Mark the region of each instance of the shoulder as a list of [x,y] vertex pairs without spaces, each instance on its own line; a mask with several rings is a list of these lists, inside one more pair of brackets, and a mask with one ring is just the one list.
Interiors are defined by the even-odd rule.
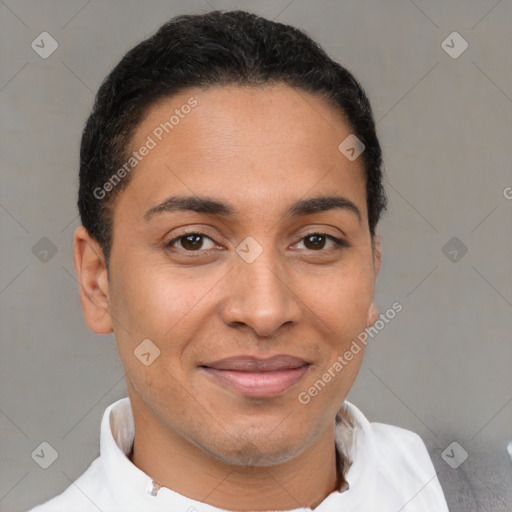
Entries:
[[346,400],[336,419],[337,423],[337,435],[344,446],[349,446],[355,441],[363,452],[368,453],[369,459],[376,459],[377,463],[392,465],[397,468],[403,466],[408,467],[411,474],[416,473],[432,472],[433,466],[424,442],[418,434],[403,428],[377,422],[370,422],[358,407]]
[[395,426],[371,421],[370,426],[377,442],[377,449],[384,455],[392,459],[405,460],[416,463],[418,469],[426,466],[430,469],[432,463],[424,442],[418,434],[409,430]]
[[27,512],[69,512],[71,509],[74,512],[97,512],[105,500],[105,475],[103,465],[100,457],[97,457],[90,465],[84,473],[80,476],[60,494],[49,500],[32,508]]
[[[380,478],[386,479],[393,488],[402,490],[411,497],[410,510],[415,510],[421,503],[422,509],[439,512],[448,511],[443,491],[439,482],[433,463],[422,438],[417,434],[409,430],[395,426],[374,422],[369,424],[375,437],[375,444],[377,452],[377,468]],[[409,509],[405,507],[404,512]]]
[[400,510],[404,512],[448,512],[446,501],[433,464],[424,442],[418,434],[403,428],[377,422],[370,422],[361,411],[352,403],[345,401],[337,416],[337,433],[338,445],[348,456],[352,463],[347,473],[348,481],[355,494],[360,493],[369,502],[378,502],[381,510]]

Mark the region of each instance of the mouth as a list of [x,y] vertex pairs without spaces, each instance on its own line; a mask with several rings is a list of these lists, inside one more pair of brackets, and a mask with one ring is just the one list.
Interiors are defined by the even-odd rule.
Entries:
[[252,356],[237,356],[201,365],[200,368],[220,385],[244,396],[261,398],[277,396],[287,391],[300,381],[308,370],[310,363],[297,357],[285,355],[279,355],[263,359]]

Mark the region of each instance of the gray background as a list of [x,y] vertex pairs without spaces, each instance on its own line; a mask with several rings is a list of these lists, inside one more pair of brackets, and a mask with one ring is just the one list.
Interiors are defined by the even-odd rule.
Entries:
[[[383,238],[383,270],[378,280],[377,303],[382,313],[397,300],[405,307],[371,342],[358,380],[349,397],[371,420],[398,425],[419,433],[425,440],[452,511],[512,511],[512,464],[506,453],[506,442],[512,438],[512,351],[510,322],[512,317],[512,200],[505,196],[512,184],[511,146],[512,140],[512,1],[455,1],[223,1],[8,1],[0,2],[0,43],[2,62],[0,79],[1,163],[0,220],[2,243],[0,277],[1,337],[0,380],[0,429],[1,435],[0,510],[22,511],[63,491],[99,453],[99,422],[106,406],[126,394],[123,373],[112,336],[98,336],[88,330],[83,320],[72,259],[72,233],[78,223],[76,204],[79,137],[99,83],[126,51],[174,15],[240,7],[304,29],[359,78],[372,101],[386,164],[389,211],[379,228]],[[44,440],[58,450],[58,459],[45,471],[36,464],[30,454]],[[42,31],[48,31],[60,46],[48,59],[42,59],[30,46]],[[458,31],[470,46],[455,60],[440,45],[452,31]],[[455,470],[440,455],[451,442],[458,442],[469,457]],[[39,250],[47,246],[50,239],[58,253],[45,256]],[[453,237],[458,246],[442,248]]]

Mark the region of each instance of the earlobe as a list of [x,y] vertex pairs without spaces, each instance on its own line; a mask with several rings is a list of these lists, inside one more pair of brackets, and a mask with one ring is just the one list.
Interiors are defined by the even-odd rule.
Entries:
[[79,226],[75,231],[74,238],[74,264],[80,288],[80,299],[85,321],[89,328],[97,334],[107,334],[112,332],[113,328],[110,314],[109,301],[109,286],[107,272],[101,247],[89,234],[83,226]]
[[367,320],[367,327],[372,326],[376,321],[378,316],[378,312],[374,302],[372,302],[369,308]]

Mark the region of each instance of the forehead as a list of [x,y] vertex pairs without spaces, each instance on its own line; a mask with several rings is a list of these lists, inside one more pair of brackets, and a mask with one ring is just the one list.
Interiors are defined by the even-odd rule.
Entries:
[[[342,111],[318,96],[284,84],[257,86],[244,86],[231,84],[198,89],[189,89],[169,98],[163,98],[148,109],[132,140],[132,144],[138,146],[147,134],[153,134],[157,139],[161,136],[170,144],[191,135],[199,140],[202,149],[220,150],[240,144],[249,145],[252,141],[268,146],[280,144],[286,146],[299,145],[305,147],[316,144],[319,151],[325,152],[329,146],[336,151],[339,144],[331,145],[341,137],[351,133],[348,121]],[[323,138],[323,147],[318,147],[318,138]],[[195,143],[192,138],[188,141],[190,146]],[[205,141],[209,142],[210,146],[204,147]]]
[[121,195],[120,201],[133,201],[141,209],[147,209],[170,195],[180,194],[222,197],[229,203],[240,201],[248,206],[270,205],[299,199],[308,195],[329,194],[334,191],[350,197],[364,213],[365,207],[364,177],[362,159],[351,162],[340,153],[337,146],[352,132],[343,113],[316,95],[280,84],[261,87],[229,85],[211,87],[206,89],[190,89],[172,97],[161,100],[150,108],[133,136],[130,150],[137,151],[150,143],[152,149],[138,162],[126,192]]

